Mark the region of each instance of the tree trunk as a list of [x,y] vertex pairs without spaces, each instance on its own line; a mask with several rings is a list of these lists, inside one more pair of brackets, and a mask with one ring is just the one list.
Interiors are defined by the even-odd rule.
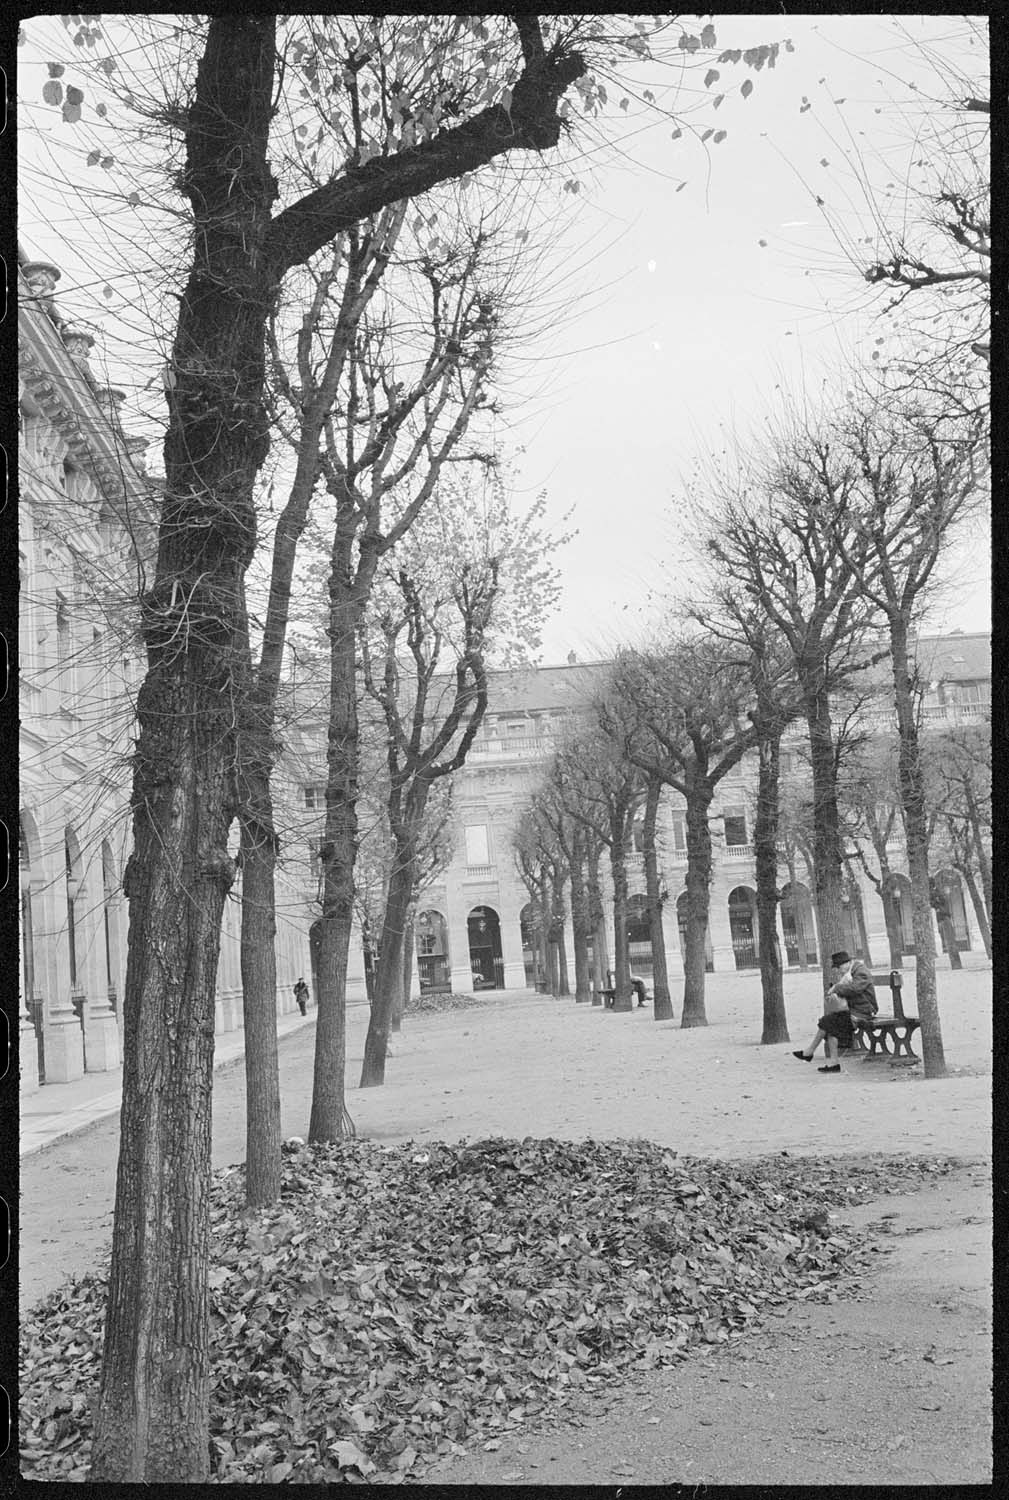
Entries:
[[673,1020],[674,1014],[669,985],[667,960],[662,922],[663,898],[658,866],[656,843],[656,822],[663,784],[657,778],[650,782],[647,790],[642,829],[642,836],[650,937],[652,953],[653,1001],[654,1020],[658,1021]]
[[708,814],[713,794],[703,778],[698,777],[688,784],[688,795],[686,801],[687,869],[686,873],[687,911],[684,950],[684,991],[681,1028],[706,1026],[705,997],[706,946],[709,914],[709,892],[712,858]]
[[568,966],[564,927],[562,923],[556,941],[558,960],[558,993],[560,997],[570,996],[569,970]]
[[548,987],[552,998],[558,998],[560,982],[558,952],[556,941],[550,936],[548,931],[547,942]]
[[613,1009],[624,1013],[633,1009],[633,994],[630,983],[630,972],[627,942],[627,913],[628,887],[626,865],[622,839],[614,838],[610,851],[610,863],[613,888],[614,938],[615,951],[614,958],[615,994]]
[[553,984],[551,954],[549,939],[548,922],[544,903],[540,901],[537,916],[536,938],[543,988],[544,992],[551,993]]
[[361,1089],[383,1085],[388,1040],[395,1003],[402,993],[407,928],[414,884],[414,844],[408,833],[397,835],[394,865],[390,878],[381,938],[375,1000],[371,1008],[360,1082]]
[[591,980],[588,955],[588,941],[591,930],[590,925],[584,863],[580,849],[576,848],[571,863],[571,899],[575,976],[575,993],[576,1003],[588,1003],[591,999]]
[[249,1207],[268,1206],[279,1198],[281,1178],[281,1124],[276,1005],[277,983],[276,964],[275,869],[277,848],[268,771],[251,776],[246,767],[241,826],[242,876],[241,957],[246,1085],[246,1202]]
[[354,909],[354,873],[358,844],[357,802],[359,770],[359,733],[355,655],[356,628],[361,606],[349,582],[352,535],[337,535],[329,586],[331,619],[330,720],[328,728],[326,818],[321,857],[323,884],[318,1010],[309,1141],[317,1144],[342,1140],[344,1132],[346,1041],[346,985]]
[[813,872],[818,920],[820,961],[825,990],[832,983],[831,954],[843,947],[842,857],[836,785],[836,762],[827,689],[818,685],[806,697],[806,712],[810,749],[813,802]]
[[989,935],[992,919],[992,879],[991,866],[982,831],[979,812],[970,779],[965,778],[965,787],[968,815],[976,851],[979,871],[981,879],[987,916]]
[[845,855],[844,860],[845,869],[844,884],[848,900],[848,908],[853,911],[859,936],[860,955],[864,963],[871,968],[872,960],[860,888]]
[[394,1034],[400,1030],[403,1016],[411,995],[413,979],[415,938],[415,908],[412,903],[407,917],[403,959],[403,978],[398,1000],[393,1009],[391,1021],[391,1029]]
[[564,997],[570,994],[569,974],[565,938],[565,918],[563,893],[565,881],[563,874],[555,872],[551,876],[551,902],[552,906],[551,939],[556,944],[558,967],[558,995]]
[[906,623],[894,612],[889,619],[896,710],[899,736],[898,777],[912,895],[915,954],[916,999],[921,1032],[924,1074],[926,1078],[941,1078],[946,1072],[935,976],[935,957],[928,863],[928,836],[924,781],[919,751],[918,734],[908,659]]
[[959,948],[954,925],[952,918],[947,911],[939,910],[937,914],[937,924],[940,931],[943,947],[950,962],[951,970],[961,970],[963,965],[959,953]]
[[183,183],[196,220],[193,267],[182,297],[172,358],[164,494],[155,582],[141,604],[149,667],[137,701],[139,731],[132,798],[134,845],[124,880],[130,915],[124,1018],[122,1109],[111,1268],[90,1478],[96,1483],[203,1482],[209,1474],[208,1202],[215,989],[223,903],[235,873],[227,848],[235,757],[234,711],[249,683],[243,587],[255,543],[254,482],[270,444],[263,402],[265,324],[271,296],[262,254],[275,187],[266,158],[274,73],[275,17],[219,14],[211,18],[188,118]]
[[374,1003],[375,987],[375,973],[377,966],[377,958],[371,940],[370,926],[365,920],[361,925],[362,953],[366,995],[370,1007]]
[[777,876],[777,836],[779,816],[779,771],[781,731],[776,729],[761,735],[758,744],[758,787],[753,839],[755,857],[759,955],[763,1011],[762,1044],[775,1044],[790,1041],[784,1000],[781,955],[777,930],[778,891]]
[[982,896],[977,884],[973,870],[966,864],[959,868],[969,892],[987,958],[990,960],[992,956],[990,928]]
[[883,909],[889,949],[891,969],[899,969],[903,961],[903,951],[900,926],[892,885],[887,883],[886,873],[881,886],[880,897]]
[[586,883],[590,925],[594,936],[593,945],[594,959],[592,981],[592,1006],[603,1005],[602,988],[605,984],[608,961],[607,939],[599,876],[599,848],[595,847],[588,858]]

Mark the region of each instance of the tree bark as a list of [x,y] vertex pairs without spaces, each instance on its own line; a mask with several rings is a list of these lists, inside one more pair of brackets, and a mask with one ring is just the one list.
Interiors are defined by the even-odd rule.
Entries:
[[[810,750],[813,803],[813,872],[817,913],[821,970],[825,989],[832,983],[831,953],[843,947],[842,857],[836,783],[836,763],[827,687],[814,684],[807,695],[805,704]],[[816,677],[822,682],[825,673],[819,672]]]
[[393,1006],[391,1021],[391,1030],[394,1034],[400,1030],[403,1016],[411,994],[413,978],[415,937],[415,906],[412,898],[407,918],[404,944],[402,984],[397,1002]]
[[196,218],[193,266],[183,294],[170,366],[169,425],[164,454],[166,480],[154,585],[141,602],[148,669],[137,703],[139,729],[132,796],[134,845],[124,880],[130,914],[124,1021],[121,1130],[109,1289],[90,1478],[96,1482],[203,1482],[209,1470],[208,1202],[215,987],[223,903],[235,873],[226,848],[233,811],[234,704],[247,684],[243,581],[255,544],[254,481],[270,444],[263,405],[264,331],[270,296],[262,255],[276,189],[266,161],[275,53],[274,17],[212,16],[187,124],[183,182]]
[[990,928],[981,892],[978,887],[973,870],[966,864],[959,868],[969,892],[987,958],[991,960],[992,954]]
[[581,846],[580,832],[576,832],[574,849],[570,867],[572,923],[575,975],[575,993],[576,1003],[588,1003],[591,999],[591,980],[588,955],[588,942],[591,932],[586,885],[585,867]]
[[382,931],[375,1000],[371,1008],[360,1082],[361,1089],[384,1085],[386,1053],[394,1008],[402,992],[407,929],[415,879],[415,848],[411,830],[404,828],[395,832],[396,845],[393,869],[390,878]]
[[592,1006],[602,1006],[603,1000],[601,991],[606,982],[608,963],[607,939],[599,876],[599,848],[597,844],[590,852],[587,863],[587,893],[590,926],[594,935],[593,946],[594,960],[592,982]]
[[331,621],[330,698],[327,755],[327,808],[321,857],[323,884],[318,1010],[309,1139],[313,1144],[340,1141],[344,1132],[346,1044],[346,985],[354,906],[354,873],[358,844],[357,802],[359,770],[359,728],[355,655],[356,630],[360,612],[359,597],[351,583],[352,525],[338,526],[329,585]]
[[565,875],[556,868],[551,874],[550,884],[552,909],[551,926],[551,941],[556,945],[558,969],[558,996],[563,997],[570,995],[569,974],[565,938],[565,929],[564,892]]
[[662,783],[658,777],[651,777],[647,788],[642,829],[642,837],[652,959],[653,995],[653,1008],[655,1021],[674,1020],[674,1014],[669,985],[667,960],[662,922],[663,898],[659,873],[656,840],[657,815],[661,797]]
[[886,923],[886,940],[891,951],[891,969],[899,969],[904,961],[904,948],[901,939],[900,922],[897,917],[897,903],[894,899],[894,886],[888,884],[889,869],[880,888],[880,900],[883,904],[883,919]]
[[853,911],[859,935],[859,945],[862,959],[868,967],[872,968],[872,960],[867,931],[861,893],[847,856],[843,856],[845,870],[843,881],[847,893],[849,909]]
[[781,730],[773,727],[758,739],[758,787],[753,839],[755,857],[759,955],[762,995],[763,1020],[761,1044],[773,1044],[790,1041],[783,993],[782,960],[777,931],[778,890],[777,877],[777,836],[779,816],[779,774]]
[[627,913],[628,887],[626,865],[622,838],[614,838],[610,848],[610,863],[613,888],[614,939],[615,951],[614,958],[615,994],[613,1010],[623,1012],[632,1011],[633,1005],[627,939]]
[[688,794],[686,800],[687,870],[686,874],[687,910],[684,951],[684,991],[681,1025],[683,1029],[707,1025],[705,1001],[706,946],[709,915],[709,891],[711,875],[712,851],[708,816],[713,794],[704,776],[694,775],[686,785]]
[[924,1073],[926,1078],[941,1078],[946,1072],[935,976],[935,957],[928,863],[928,833],[924,783],[910,674],[906,623],[894,610],[889,616],[889,625],[899,743],[898,778],[912,895],[915,959],[916,996],[922,1043]]
[[992,919],[992,877],[991,866],[982,831],[979,810],[969,775],[964,782],[968,815],[975,845],[987,916],[989,935]]
[[246,768],[241,825],[242,877],[242,906],[240,952],[245,1042],[246,1106],[246,1203],[251,1207],[270,1205],[279,1197],[281,1178],[281,1114],[276,1020],[277,971],[276,964],[275,864],[277,847],[268,769],[251,774]]

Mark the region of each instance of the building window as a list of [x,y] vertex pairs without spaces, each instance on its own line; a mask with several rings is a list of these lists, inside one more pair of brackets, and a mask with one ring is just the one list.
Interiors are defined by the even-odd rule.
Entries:
[[748,844],[745,809],[741,807],[727,808],[724,814],[725,846],[739,846]]
[[487,866],[490,862],[488,830],[486,825],[470,825],[465,828],[466,859],[468,867]]
[[794,770],[795,757],[793,752],[789,751],[781,751],[779,755],[779,774],[789,774]]
[[685,814],[681,812],[674,812],[672,816],[673,849],[678,852],[684,852],[687,846],[686,837]]
[[305,809],[323,811],[326,805],[325,795],[326,791],[325,784],[318,783],[304,786],[303,791]]

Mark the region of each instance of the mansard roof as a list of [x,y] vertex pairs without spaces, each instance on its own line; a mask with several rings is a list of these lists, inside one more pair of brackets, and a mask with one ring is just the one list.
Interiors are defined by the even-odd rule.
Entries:
[[991,679],[991,638],[989,633],[956,631],[945,635],[923,635],[918,639],[916,657],[921,673],[930,681],[985,681]]

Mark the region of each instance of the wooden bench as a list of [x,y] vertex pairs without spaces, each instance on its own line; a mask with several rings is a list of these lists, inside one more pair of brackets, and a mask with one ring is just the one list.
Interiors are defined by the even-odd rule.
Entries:
[[905,1058],[911,1061],[919,1060],[911,1045],[914,1032],[921,1026],[918,1017],[905,1017],[901,995],[903,976],[900,970],[892,970],[885,974],[872,974],[874,986],[888,986],[891,992],[893,1015],[876,1014],[871,1020],[852,1017],[855,1048],[873,1057]]
[[[604,1005],[610,1007],[614,1006],[616,995],[615,980],[612,971],[607,971],[608,985],[600,990],[604,1000]],[[647,994],[644,983],[640,978],[632,977],[631,986],[639,1006],[643,1006],[646,1002]]]

